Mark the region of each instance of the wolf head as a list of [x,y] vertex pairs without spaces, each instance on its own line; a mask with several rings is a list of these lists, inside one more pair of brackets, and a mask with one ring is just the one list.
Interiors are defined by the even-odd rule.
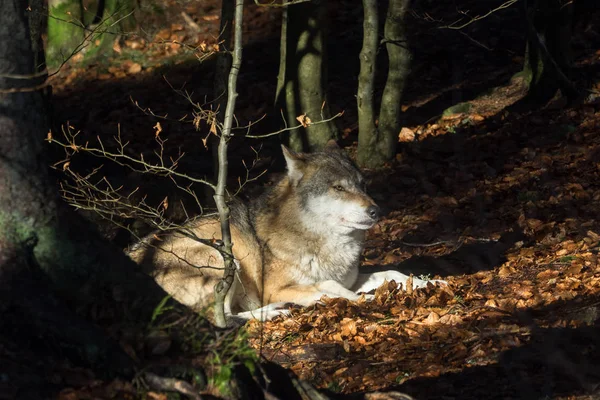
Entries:
[[366,192],[366,185],[364,177],[356,166],[348,157],[332,140],[327,146],[324,151],[310,154],[296,153],[282,145],[283,152],[287,165],[289,182],[299,199],[304,215],[303,222],[312,230],[346,233],[358,230],[367,230],[377,222],[380,212],[376,204]]

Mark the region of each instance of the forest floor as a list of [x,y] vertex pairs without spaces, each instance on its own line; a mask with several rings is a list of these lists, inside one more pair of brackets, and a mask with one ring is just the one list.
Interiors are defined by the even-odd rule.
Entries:
[[[448,286],[402,291],[391,285],[377,289],[374,302],[329,299],[309,309],[294,309],[290,317],[247,324],[250,343],[263,357],[293,370],[300,377],[335,394],[377,390],[399,390],[420,399],[590,399],[600,395],[600,263],[600,104],[567,106],[559,98],[537,111],[515,111],[509,107],[524,95],[523,82],[513,76],[523,64],[524,37],[517,10],[505,10],[461,30],[439,29],[460,17],[455,2],[421,2],[408,17],[413,65],[403,104],[405,127],[399,136],[397,160],[380,171],[368,171],[370,194],[387,213],[369,234],[362,268],[389,268],[448,281]],[[137,150],[146,151],[154,139],[154,120],[147,110],[171,117],[160,121],[171,145],[186,148],[189,157],[182,168],[205,174],[211,161],[192,125],[177,121],[192,111],[183,89],[198,103],[212,92],[213,69],[210,58],[201,65],[194,57],[217,43],[219,1],[185,2],[163,0],[161,15],[146,10],[147,36],[122,39],[107,58],[94,63],[74,59],[53,77],[55,125],[68,121],[86,137],[112,138],[118,128]],[[248,5],[246,12],[244,62],[240,76],[238,117],[242,124],[272,111],[278,65],[279,11]],[[355,94],[362,12],[357,2],[342,1],[331,8],[329,95],[333,111],[346,111],[338,122],[347,150],[355,152],[356,132]],[[581,86],[600,91],[600,27],[583,26],[574,38],[574,81]],[[103,382],[88,371],[65,383],[59,399],[112,398],[134,391],[128,383]],[[486,11],[475,0],[461,2],[458,10],[477,15]],[[246,155],[241,149],[248,144],[243,140],[233,146],[233,170]],[[443,109],[463,101],[471,106],[442,116]],[[268,143],[264,146],[266,167],[274,156]],[[271,130],[274,121],[268,119],[256,129]],[[165,395],[154,391],[146,398],[163,399]]]

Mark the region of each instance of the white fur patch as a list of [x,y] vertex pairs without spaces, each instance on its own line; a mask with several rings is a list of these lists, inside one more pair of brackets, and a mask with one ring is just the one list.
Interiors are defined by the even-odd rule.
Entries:
[[[389,282],[393,280],[398,284],[401,284],[406,291],[406,284],[409,276],[397,271],[389,270],[367,274],[359,274],[357,280],[352,288],[352,290],[358,293],[363,292],[369,292],[381,286],[385,281]],[[429,281],[423,280],[413,277],[413,288],[421,288],[426,287],[429,282],[433,284],[437,283],[446,284],[446,281],[436,280],[431,280]]]
[[313,284],[324,281],[331,280],[338,282],[344,287],[348,288],[352,286],[358,273],[358,265],[364,242],[362,238],[363,232],[357,232],[347,235],[339,235],[333,234],[321,243],[319,248],[311,249],[311,252],[303,254],[298,261],[298,267],[294,268],[291,272],[294,279],[297,284]]
[[366,230],[372,227],[376,222],[366,214],[366,208],[358,203],[341,199],[332,198],[331,196],[323,195],[308,200],[306,208],[309,212],[302,216],[303,223],[312,230],[316,232],[327,232],[347,233],[356,230]]
[[281,302],[279,303],[273,303],[257,309],[236,314],[235,313],[235,317],[240,318],[245,320],[256,319],[263,321],[269,320],[277,316],[282,315],[286,315],[286,316],[290,314],[290,310],[284,307],[290,303]]

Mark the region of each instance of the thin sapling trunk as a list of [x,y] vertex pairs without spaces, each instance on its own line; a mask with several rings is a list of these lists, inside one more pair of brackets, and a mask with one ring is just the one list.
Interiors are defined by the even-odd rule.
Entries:
[[227,85],[227,102],[223,127],[221,134],[218,150],[219,171],[217,185],[214,197],[219,213],[222,235],[222,244],[220,250],[225,266],[223,278],[215,287],[215,324],[220,327],[226,327],[225,306],[225,299],[234,281],[236,268],[232,252],[232,243],[229,219],[230,211],[226,197],[226,185],[228,169],[228,162],[227,155],[228,143],[232,135],[231,132],[237,95],[237,80],[242,61],[242,31],[243,9],[243,0],[235,0],[234,27],[234,38],[232,64]]

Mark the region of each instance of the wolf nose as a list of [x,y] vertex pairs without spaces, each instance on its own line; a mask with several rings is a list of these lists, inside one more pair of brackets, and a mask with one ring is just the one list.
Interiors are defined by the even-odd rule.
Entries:
[[367,211],[366,211],[369,216],[370,217],[375,220],[376,219],[378,219],[380,215],[380,211],[379,207],[373,205],[368,208]]

